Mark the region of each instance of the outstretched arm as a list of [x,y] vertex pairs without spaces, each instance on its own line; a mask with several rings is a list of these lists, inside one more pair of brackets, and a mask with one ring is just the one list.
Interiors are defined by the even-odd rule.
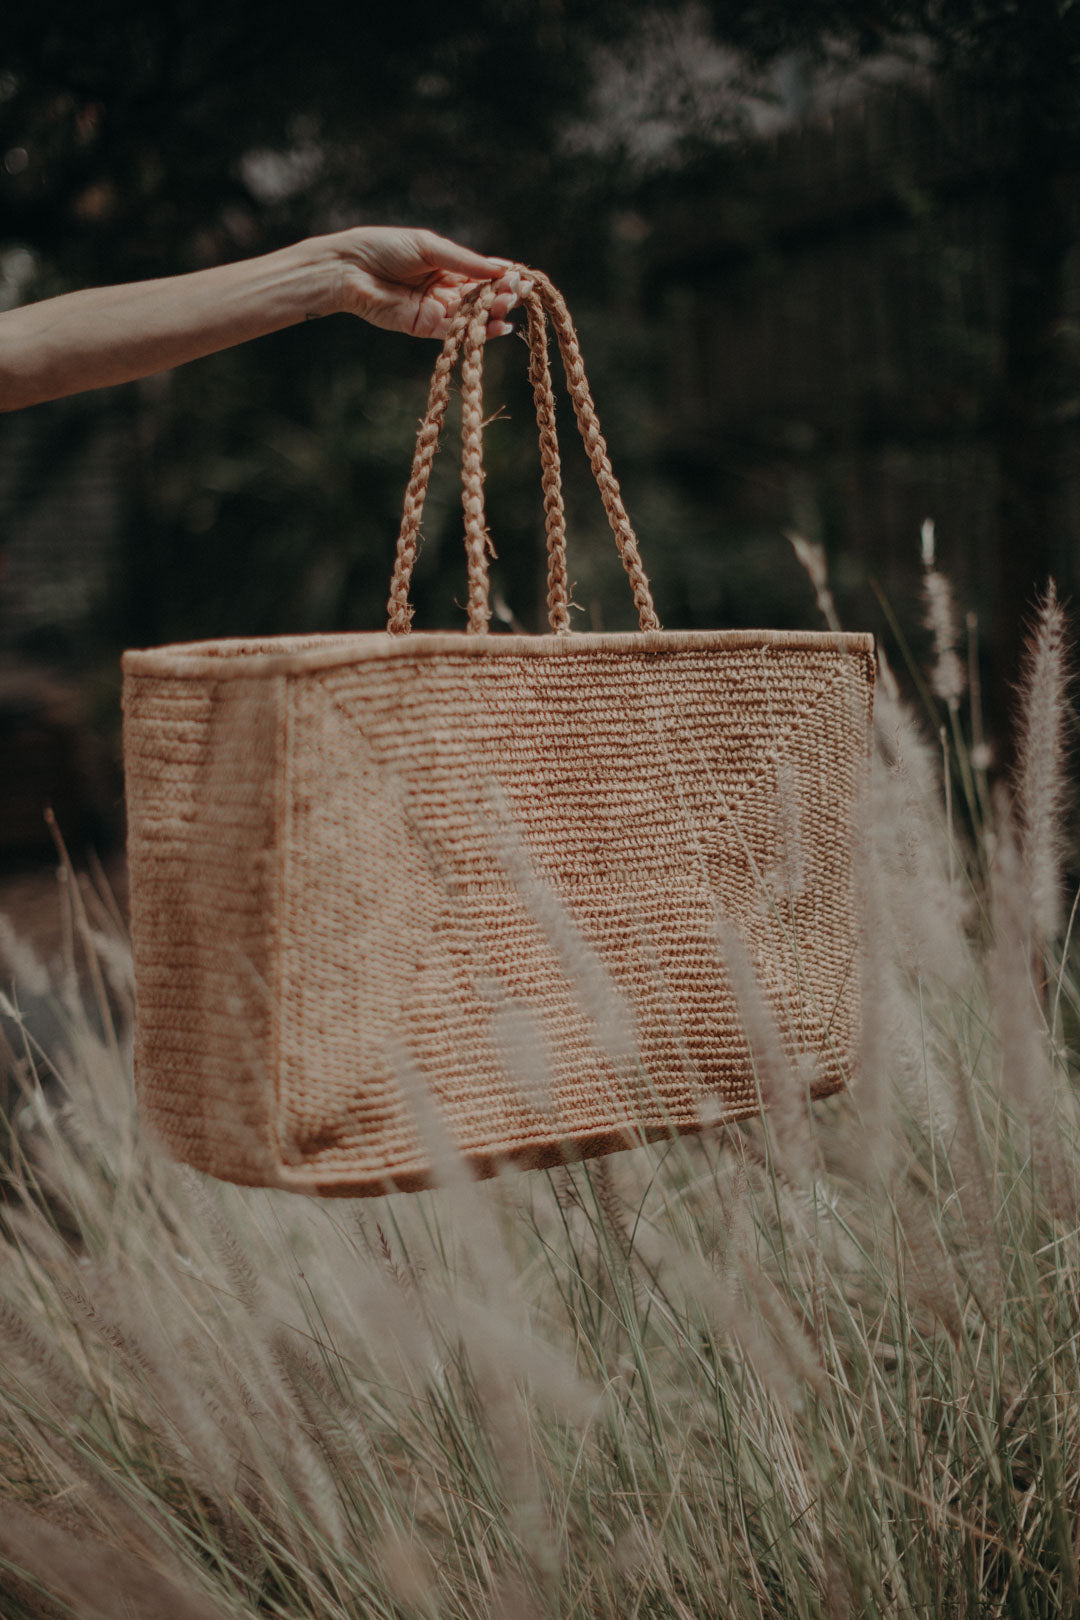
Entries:
[[174,277],[70,293],[0,314],[0,409],[13,410],[80,391],[114,385],[169,368],[313,317],[338,312],[352,313],[381,327],[441,339],[465,292],[479,281],[496,280],[500,290],[490,313],[489,337],[510,332],[506,317],[521,291],[517,274],[502,260],[486,258],[427,231],[384,227],[360,227],[304,241],[260,257]]

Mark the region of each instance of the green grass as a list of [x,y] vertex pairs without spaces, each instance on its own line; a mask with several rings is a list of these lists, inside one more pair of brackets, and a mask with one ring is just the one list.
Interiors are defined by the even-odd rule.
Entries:
[[[17,1084],[0,1227],[1,1612],[5,1616],[275,1617],[644,1620],[648,1617],[1058,1615],[1076,1610],[1080,1524],[1080,1177],[1073,1049],[1079,997],[1066,946],[1048,930],[1047,863],[1057,849],[1061,705],[1030,709],[1017,811],[991,797],[954,701],[948,710],[949,798],[937,762],[884,682],[873,807],[864,839],[864,1064],[853,1093],[807,1111],[796,1094],[770,1128],[753,1123],[565,1169],[376,1200],[326,1203],[220,1185],[163,1159],[140,1133],[129,1080],[127,955],[102,906],[73,891],[72,947],[50,979],[8,938],[3,1022]],[[60,1027],[40,1051],[32,1033],[44,1006]]]

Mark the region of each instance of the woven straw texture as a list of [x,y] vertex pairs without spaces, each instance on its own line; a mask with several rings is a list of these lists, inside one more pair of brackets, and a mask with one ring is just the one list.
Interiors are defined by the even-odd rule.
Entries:
[[[724,961],[732,930],[740,936],[788,1055],[806,1061],[815,1094],[835,1090],[852,1070],[858,1031],[851,818],[866,775],[873,676],[872,640],[864,635],[661,631],[609,464],[597,474],[644,628],[629,635],[570,635],[557,449],[544,455],[551,635],[487,636],[487,542],[481,495],[468,463],[480,431],[478,362],[486,313],[482,293],[449,338],[440,363],[462,358],[465,510],[470,633],[409,633],[408,587],[429,463],[441,426],[438,369],[417,449],[385,633],[199,644],[125,655],[125,746],[137,1001],[136,1079],[145,1116],[175,1155],[224,1179],[344,1195],[423,1187],[442,1175],[442,1155],[455,1149],[480,1176],[509,1161],[536,1167],[758,1111],[761,1091]],[[554,423],[543,316],[552,318],[593,471],[607,454],[580,419],[568,316],[541,277],[528,313],[540,438]]]

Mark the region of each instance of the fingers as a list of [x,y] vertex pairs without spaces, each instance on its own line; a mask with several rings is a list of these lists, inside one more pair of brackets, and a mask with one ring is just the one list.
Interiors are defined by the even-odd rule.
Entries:
[[418,242],[423,260],[432,266],[458,274],[474,281],[496,280],[510,269],[510,262],[504,259],[488,257],[476,253],[432,232],[426,230],[418,232]]
[[[412,335],[425,338],[431,338],[441,341],[449,334],[453,319],[452,315],[438,314],[422,312],[412,330]],[[486,338],[490,339],[510,336],[516,329],[513,324],[505,320],[489,320],[486,330]]]
[[[532,291],[534,282],[514,269],[503,273],[496,285],[497,295],[492,306],[493,318],[503,318]],[[455,276],[430,284],[426,291],[427,295],[437,299],[448,310],[459,308],[462,296],[476,286],[478,280]]]
[[[477,284],[475,279],[471,281],[455,277],[454,282],[442,282],[429,288],[424,304],[437,306],[431,312],[431,317],[417,328],[427,335],[444,338],[454,316],[460,309],[463,297]],[[513,309],[517,307],[532,289],[534,283],[514,269],[503,274],[498,283],[499,289],[489,311],[489,321],[486,334],[489,339],[509,335],[515,330],[507,318]]]

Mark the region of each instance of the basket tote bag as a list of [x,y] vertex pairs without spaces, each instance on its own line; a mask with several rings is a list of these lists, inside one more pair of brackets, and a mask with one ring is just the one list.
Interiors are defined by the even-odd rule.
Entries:
[[[527,316],[548,544],[550,634],[490,634],[481,367],[492,289],[480,288],[457,316],[437,363],[407,490],[385,632],[202,642],[124,654],[124,743],[136,991],[136,1081],[143,1116],[173,1155],[219,1178],[331,1196],[417,1189],[440,1180],[450,1151],[481,1177],[507,1164],[540,1167],[754,1114],[762,1105],[761,1054],[743,1031],[747,979],[791,1068],[815,1096],[843,1086],[854,1064],[858,1025],[852,823],[868,766],[874,661],[870,636],[833,633],[662,630],[593,406],[574,328],[559,293],[532,270]],[[558,340],[572,404],[640,619],[636,633],[571,633],[564,516],[548,347],[549,320]],[[468,630],[411,633],[409,591],[428,479],[460,361]]]

